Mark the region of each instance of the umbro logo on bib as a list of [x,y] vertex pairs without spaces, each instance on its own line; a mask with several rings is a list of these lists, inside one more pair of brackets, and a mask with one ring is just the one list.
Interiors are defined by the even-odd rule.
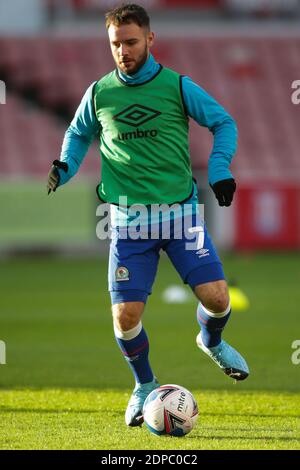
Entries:
[[114,120],[129,125],[133,127],[137,127],[142,125],[151,120],[162,114],[162,113],[149,107],[144,106],[139,104],[133,104],[122,111],[113,117]]

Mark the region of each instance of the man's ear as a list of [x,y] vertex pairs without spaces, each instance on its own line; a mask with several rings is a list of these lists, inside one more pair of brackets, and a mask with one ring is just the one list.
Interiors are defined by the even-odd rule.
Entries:
[[155,34],[153,32],[149,32],[147,36],[147,39],[148,47],[151,47],[154,43]]

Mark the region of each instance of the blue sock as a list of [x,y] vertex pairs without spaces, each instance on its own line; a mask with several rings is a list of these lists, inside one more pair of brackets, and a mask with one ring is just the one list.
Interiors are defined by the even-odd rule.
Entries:
[[[230,305],[226,311],[220,314],[209,314],[206,308],[200,303],[199,304],[197,310],[197,319],[199,324],[201,328],[201,335],[202,341],[205,346],[209,348],[217,346],[221,341],[221,335],[224,328],[230,316],[231,312]],[[215,315],[217,316],[210,316]]]
[[126,337],[126,332],[123,333],[121,339],[119,333],[115,328],[115,334],[116,340],[122,352],[124,357],[127,361],[134,375],[136,382],[141,384],[153,381],[154,377],[153,373],[150,366],[148,358],[149,352],[149,345],[148,338],[143,327],[138,334],[134,338],[130,339],[124,339],[124,335]]

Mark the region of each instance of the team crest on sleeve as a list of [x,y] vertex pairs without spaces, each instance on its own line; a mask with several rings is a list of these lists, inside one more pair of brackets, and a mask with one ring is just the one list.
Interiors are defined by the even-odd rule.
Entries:
[[127,268],[123,266],[116,268],[116,272],[115,275],[116,281],[128,281],[129,279],[129,272]]

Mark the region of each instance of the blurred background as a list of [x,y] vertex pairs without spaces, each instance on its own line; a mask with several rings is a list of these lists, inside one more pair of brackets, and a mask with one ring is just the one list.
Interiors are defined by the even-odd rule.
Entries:
[[[114,68],[104,25],[104,12],[118,3],[108,0],[0,0],[0,76],[1,84],[0,125],[0,264],[1,275],[0,338],[7,343],[7,365],[0,368],[1,386],[87,386],[116,387],[129,386],[131,380],[113,340],[106,282],[108,243],[97,240],[95,233],[97,200],[95,188],[100,179],[101,165],[96,142],[91,148],[77,176],[54,194],[47,196],[46,179],[52,161],[59,157],[63,136],[87,87]],[[294,390],[299,388],[300,368],[291,363],[291,343],[300,336],[299,320],[300,174],[300,0],[138,0],[149,11],[156,38],[153,54],[160,63],[192,78],[221,103],[236,120],[239,128],[239,148],[231,167],[239,188],[231,208],[220,209],[207,183],[207,163],[212,144],[211,133],[192,122],[190,148],[193,171],[199,185],[200,203],[205,203],[205,217],[215,243],[222,254],[229,282],[238,284],[250,302],[232,321],[227,334],[245,353],[255,371],[245,388],[270,388]],[[177,296],[172,306],[163,294],[170,285],[180,285],[179,277],[170,264],[163,259],[147,312],[148,332],[158,339],[152,353],[164,382],[182,382],[191,387],[199,386],[199,360],[205,377],[203,387],[226,387],[216,370],[194,348],[194,337],[197,329],[194,300]],[[170,352],[180,324],[182,331],[183,354],[179,357]],[[111,364],[103,366],[99,360],[105,353],[111,357]],[[168,367],[159,359],[163,353],[168,359]],[[158,328],[162,333],[161,338],[154,335]]]

